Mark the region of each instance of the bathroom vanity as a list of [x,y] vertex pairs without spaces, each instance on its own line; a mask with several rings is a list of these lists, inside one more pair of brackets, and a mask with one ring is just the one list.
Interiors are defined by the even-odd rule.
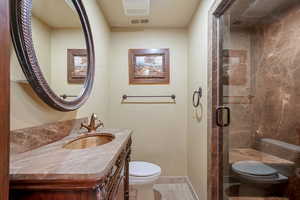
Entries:
[[58,141],[24,153],[13,155],[10,162],[10,199],[15,200],[25,200],[29,199],[33,200],[37,199],[50,200],[56,199],[63,200],[129,200],[129,164],[131,149],[131,130],[106,129],[96,133],[90,134],[72,134]]

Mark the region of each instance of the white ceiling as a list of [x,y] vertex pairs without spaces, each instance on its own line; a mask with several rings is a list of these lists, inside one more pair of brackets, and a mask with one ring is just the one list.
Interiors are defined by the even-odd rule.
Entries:
[[33,0],[33,9],[32,11],[34,16],[38,18],[52,28],[77,28],[81,27],[81,23],[80,22],[79,17],[65,1],[66,0]]
[[[126,16],[124,12],[122,0],[97,0],[107,20],[111,27],[140,27],[138,26],[147,27],[158,27],[179,28],[186,27],[189,23],[200,1],[201,0],[150,0],[150,15],[145,17],[132,17]],[[133,25],[129,22],[133,19],[145,19],[149,19],[149,23],[147,25],[143,24],[137,25]]]

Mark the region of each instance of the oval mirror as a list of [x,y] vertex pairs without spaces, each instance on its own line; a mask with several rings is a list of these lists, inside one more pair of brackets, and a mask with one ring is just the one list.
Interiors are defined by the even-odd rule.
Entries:
[[86,101],[90,95],[92,89],[94,78],[94,48],[92,35],[87,15],[81,0],[11,0],[11,29],[13,42],[18,59],[24,73],[29,83],[38,96],[46,103],[55,109],[62,111],[72,111],[81,107]]

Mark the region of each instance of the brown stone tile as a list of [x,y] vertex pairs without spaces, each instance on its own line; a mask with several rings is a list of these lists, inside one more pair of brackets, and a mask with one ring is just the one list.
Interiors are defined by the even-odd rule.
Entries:
[[58,122],[51,123],[39,126],[22,129],[16,130],[11,131],[10,138],[10,150],[11,154],[22,153],[31,150],[35,149],[44,145],[46,145],[59,140],[69,135],[74,131],[78,130],[82,121],[86,120],[86,118],[81,119],[77,119]]

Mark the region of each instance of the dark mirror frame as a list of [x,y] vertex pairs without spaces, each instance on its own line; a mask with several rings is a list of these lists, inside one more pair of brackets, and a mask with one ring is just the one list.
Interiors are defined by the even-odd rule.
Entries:
[[32,17],[32,0],[10,0],[11,30],[11,34],[17,57],[24,73],[29,83],[37,95],[48,105],[57,110],[65,112],[79,109],[87,100],[91,93],[94,81],[95,67],[95,57],[92,33],[88,17],[83,4],[81,0],[72,0],[72,1],[80,19],[85,37],[88,57],[88,63],[87,78],[84,84],[84,88],[80,95],[75,99],[71,101],[66,101],[52,90],[44,77],[37,59],[32,38],[31,15]]

